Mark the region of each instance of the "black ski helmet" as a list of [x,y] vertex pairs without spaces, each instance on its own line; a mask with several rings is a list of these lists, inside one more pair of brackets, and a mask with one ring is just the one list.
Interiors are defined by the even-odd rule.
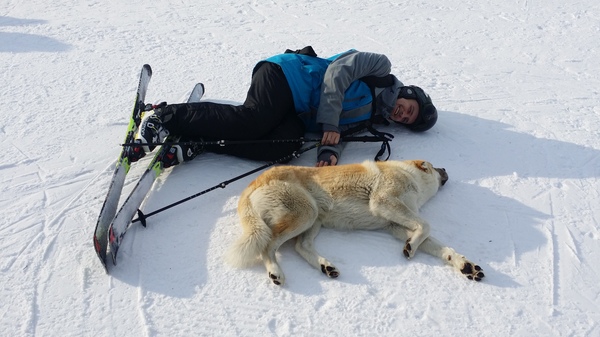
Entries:
[[417,86],[411,85],[401,87],[397,98],[413,99],[416,100],[419,106],[419,114],[414,123],[406,125],[410,130],[418,132],[426,131],[435,125],[438,116],[437,111],[430,97],[424,90]]

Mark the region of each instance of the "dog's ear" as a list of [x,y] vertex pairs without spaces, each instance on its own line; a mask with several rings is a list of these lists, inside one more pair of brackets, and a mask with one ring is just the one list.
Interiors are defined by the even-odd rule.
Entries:
[[430,171],[430,167],[429,169],[430,164],[426,161],[420,160],[415,160],[414,163],[415,165],[418,169],[427,173]]

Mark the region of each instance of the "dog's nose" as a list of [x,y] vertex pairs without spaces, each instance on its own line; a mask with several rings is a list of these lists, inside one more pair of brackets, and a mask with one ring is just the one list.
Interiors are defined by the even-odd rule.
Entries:
[[448,175],[445,169],[446,168],[435,168],[438,173],[440,174],[441,180],[441,185],[443,186],[448,180]]

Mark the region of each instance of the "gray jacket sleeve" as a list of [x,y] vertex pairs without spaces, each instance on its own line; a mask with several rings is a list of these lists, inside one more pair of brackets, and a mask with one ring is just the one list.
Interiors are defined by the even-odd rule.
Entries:
[[325,130],[330,131],[333,126],[336,130],[339,126],[339,119],[342,108],[342,104],[345,92],[352,82],[363,77],[370,75],[380,77],[390,74],[391,70],[391,63],[385,55],[367,52],[351,51],[344,54],[331,63],[324,74],[324,79],[321,88],[320,103],[317,112],[317,123],[322,124]]

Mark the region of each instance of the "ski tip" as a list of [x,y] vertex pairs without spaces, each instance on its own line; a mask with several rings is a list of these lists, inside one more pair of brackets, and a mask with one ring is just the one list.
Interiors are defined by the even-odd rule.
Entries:
[[195,87],[194,91],[197,91],[197,95],[201,98],[205,93],[205,87],[203,83],[197,83]]
[[150,65],[148,64],[144,64],[143,67],[145,69],[149,72],[150,75],[152,75],[152,69]]
[[205,90],[204,84],[199,82],[195,85],[190,94],[187,101],[188,103],[195,102],[199,102],[202,98],[204,96]]

